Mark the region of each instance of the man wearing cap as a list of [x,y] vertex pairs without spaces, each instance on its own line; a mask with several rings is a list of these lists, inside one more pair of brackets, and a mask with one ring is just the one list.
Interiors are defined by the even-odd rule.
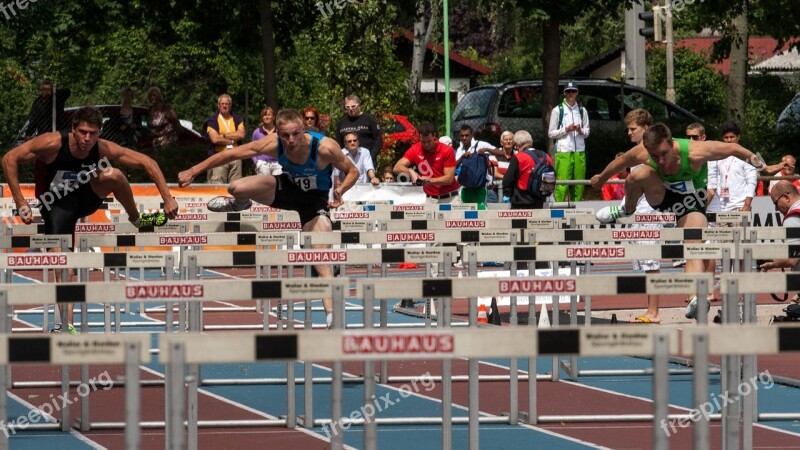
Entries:
[[[553,109],[550,116],[550,121],[548,134],[549,138],[555,140],[555,159],[556,179],[563,180],[584,179],[586,172],[585,139],[590,135],[590,129],[588,115],[585,109],[577,104],[578,86],[570,80],[564,90],[565,100]],[[557,202],[564,202],[569,186],[560,184],[556,186],[554,197]],[[575,185],[570,200],[579,201],[583,199],[584,185]]]

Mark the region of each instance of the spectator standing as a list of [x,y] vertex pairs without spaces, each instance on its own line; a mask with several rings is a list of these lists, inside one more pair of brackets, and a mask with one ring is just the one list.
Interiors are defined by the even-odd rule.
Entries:
[[138,113],[133,106],[133,90],[129,87],[125,87],[121,93],[121,103],[118,110],[113,108],[109,115],[108,123],[104,124],[101,133],[101,138],[109,140],[126,147],[134,148],[138,147],[138,142],[141,135],[142,114]]
[[[577,103],[578,87],[574,82],[569,81],[564,90],[565,99],[551,111],[548,137],[555,140],[555,165],[557,180],[580,180],[585,179],[586,172],[585,139],[590,135],[590,127],[588,115],[585,109]],[[563,202],[567,196],[570,186],[558,184],[554,193],[555,202]],[[581,201],[583,197],[584,185],[575,185],[570,196],[571,201]]]
[[[34,101],[24,126],[20,133],[23,141],[27,141],[41,134],[53,131],[53,110],[54,86],[51,80],[45,79],[39,84],[39,94]],[[68,89],[62,88],[57,91],[56,96],[56,130],[61,130],[68,126],[65,119],[64,108],[66,101],[72,92]]]
[[157,87],[148,88],[147,97],[150,108],[148,112],[148,125],[152,138],[152,146],[156,148],[177,142],[178,138],[178,132],[181,128],[179,120],[174,110],[169,105],[164,102],[163,96],[161,90]]
[[686,135],[688,139],[692,140],[701,141],[705,141],[707,138],[704,126],[697,122],[695,122],[688,125],[686,131]]
[[[754,166],[734,156],[729,156],[724,159],[708,162],[708,184],[707,188],[708,198],[708,212],[750,211],[752,199],[755,195],[757,180],[757,172]],[[723,142],[738,144],[740,139],[741,131],[735,123],[729,122],[723,126]]]
[[[494,175],[495,179],[500,182],[502,186],[502,180],[507,172],[511,159],[516,152],[516,146],[514,143],[514,133],[507,130],[500,135],[500,141],[502,154],[495,154],[497,164]],[[503,195],[502,202],[505,203],[509,203],[509,197]],[[502,193],[502,187],[499,189]]]
[[[513,139],[518,151],[512,156],[502,182],[504,196],[509,197],[509,201],[511,205],[511,209],[542,209],[546,200],[535,196],[528,192],[527,188],[528,184],[528,178],[536,163],[525,151],[529,149],[533,150],[532,143],[532,138],[529,132],[521,130],[515,133]],[[552,165],[552,159],[546,152],[542,152],[546,157],[547,162]]]
[[[472,128],[468,125],[462,125],[459,131],[459,138],[460,144],[455,153],[456,163],[457,167],[456,172],[457,177],[461,169],[462,161],[467,158],[471,158],[475,157],[483,159],[486,165],[485,174],[486,183],[490,182],[492,178],[490,172],[491,166],[489,160],[491,154],[485,154],[490,150],[494,149],[494,146],[484,141],[474,139]],[[477,204],[479,210],[486,210],[487,186],[485,183],[482,187],[470,187],[462,186],[460,194],[462,203],[473,203]]]
[[[274,117],[274,111],[271,107],[267,106],[260,111],[261,123],[252,134],[252,141],[256,141],[264,138],[276,132]],[[276,158],[266,154],[262,154],[251,158],[255,165],[255,171],[257,175],[280,175],[282,171],[281,167]]]
[[383,139],[379,123],[375,117],[362,111],[359,97],[355,95],[350,95],[344,98],[344,108],[346,113],[339,121],[335,129],[336,135],[336,139],[343,148],[344,146],[344,134],[348,132],[353,132],[357,133],[361,146],[369,149],[373,162],[373,166],[377,166],[377,159],[383,144]]
[[428,203],[440,204],[445,203],[455,204],[461,202],[458,197],[459,187],[455,177],[456,162],[454,149],[438,141],[436,135],[436,131],[433,125],[429,123],[424,123],[419,126],[420,141],[412,145],[394,167],[395,175],[405,174],[412,184],[421,184],[426,195]]
[[[211,144],[208,152],[210,156],[220,152],[232,150],[243,142],[246,131],[242,118],[232,113],[232,100],[228,94],[221,94],[218,99],[218,112],[208,118],[204,126],[204,130]],[[242,163],[240,159],[235,159],[222,165],[214,167],[208,171],[208,184],[227,184],[242,177]]]
[[[344,154],[353,164],[359,170],[359,176],[356,183],[371,183],[377,186],[381,181],[377,178],[370,154],[368,149],[359,146],[358,137],[356,133],[346,133],[344,137],[346,147],[342,150]],[[333,171],[334,183],[335,188],[344,180],[344,174],[337,169],[335,167]]]
[[[778,180],[769,193],[776,210],[784,215],[783,222],[783,226],[787,228],[800,228],[800,194],[792,183],[787,180]],[[794,272],[800,271],[800,258],[792,258],[788,259],[777,259],[765,263],[760,266],[760,270],[769,270],[779,268],[786,268],[790,269]],[[795,245],[800,244],[800,239],[787,239],[786,245]]]
[[[797,175],[795,172],[796,159],[791,155],[787,154],[782,157],[782,162],[784,165],[779,174],[781,176],[787,177]],[[793,180],[786,180],[793,184],[798,191],[800,191],[800,179]],[[771,192],[773,188],[780,180],[772,180],[769,185],[769,192]]]
[[328,135],[322,131],[322,127],[320,122],[320,115],[316,107],[310,106],[303,109],[302,113],[303,117],[304,125],[307,130],[312,131],[319,132],[325,135]]

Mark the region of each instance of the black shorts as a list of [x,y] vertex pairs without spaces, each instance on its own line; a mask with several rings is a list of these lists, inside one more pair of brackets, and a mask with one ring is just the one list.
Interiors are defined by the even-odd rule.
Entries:
[[277,185],[274,200],[270,206],[281,209],[288,210],[293,210],[299,213],[302,226],[309,222],[319,215],[328,215],[329,211],[328,204],[328,191],[316,190],[304,191],[294,183],[286,173],[276,176]]
[[695,193],[681,193],[669,189],[665,189],[665,194],[662,202],[658,205],[650,205],[655,209],[662,212],[676,214],[676,219],[680,219],[692,212],[699,212],[705,215],[706,207],[706,197]]
[[[89,183],[81,184],[81,185],[73,191],[62,194],[61,198],[51,197],[48,193],[42,196],[41,214],[44,222],[45,234],[73,234],[78,220],[82,218],[90,215],[97,211],[105,199],[98,197]],[[46,204],[45,201],[51,198],[57,199],[51,204]]]

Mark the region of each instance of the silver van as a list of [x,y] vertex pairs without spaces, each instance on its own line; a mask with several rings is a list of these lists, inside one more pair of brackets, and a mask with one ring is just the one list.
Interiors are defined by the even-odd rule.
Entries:
[[[629,149],[630,143],[625,131],[624,116],[632,109],[643,108],[649,111],[656,122],[666,122],[676,136],[683,136],[688,123],[703,121],[692,113],[648,90],[610,80],[593,79],[573,80],[579,87],[578,102],[586,109],[590,122],[591,134],[587,141],[587,150],[591,159],[587,159],[589,173],[597,173],[612,159],[615,153]],[[467,124],[473,129],[477,138],[498,145],[500,134],[507,129],[513,132],[522,129],[529,131],[537,148],[545,148],[547,133],[542,124],[541,80],[524,80],[498,84],[493,84],[477,87],[468,91],[455,108],[452,115],[451,130],[456,136],[461,125]],[[559,89],[559,94],[563,89],[563,82]]]

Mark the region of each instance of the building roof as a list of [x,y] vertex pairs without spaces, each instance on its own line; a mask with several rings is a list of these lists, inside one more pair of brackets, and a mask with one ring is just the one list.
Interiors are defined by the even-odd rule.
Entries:
[[752,69],[756,71],[782,71],[787,72],[800,70],[800,53],[797,48],[793,48],[793,49],[782,52],[753,66]]
[[[756,64],[772,57],[778,52],[787,50],[790,44],[786,43],[779,47],[777,40],[767,37],[756,37],[749,37],[749,63]],[[700,37],[698,38],[687,38],[676,42],[676,48],[688,48],[696,52],[704,52],[710,54],[714,43],[720,39],[719,37]],[[726,75],[730,72],[730,59],[728,58],[720,62],[712,64],[715,71],[720,72]]]
[[[449,52],[449,58],[451,61],[468,68],[482,75],[487,75],[491,73],[492,69],[473,60],[458,54],[451,49]],[[395,39],[400,38],[404,38],[413,43],[414,41],[414,36],[412,31],[407,29],[402,28],[397,31],[394,34]],[[427,49],[435,52],[444,57],[444,49],[442,45],[429,43]]]
[[592,72],[621,57],[625,47],[624,41],[618,45],[610,48],[599,54],[585,59],[577,64],[576,66],[560,75],[562,79],[578,77],[586,77],[590,76]]

